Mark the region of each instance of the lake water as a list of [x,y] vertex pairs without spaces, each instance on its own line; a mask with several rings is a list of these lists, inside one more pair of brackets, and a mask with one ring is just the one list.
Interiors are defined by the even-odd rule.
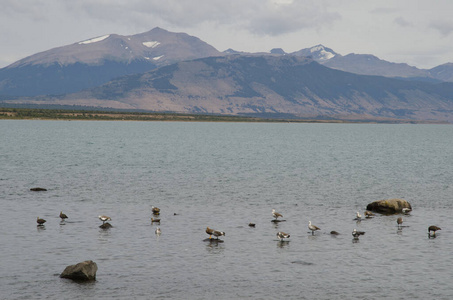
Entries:
[[[453,125],[304,124],[208,123],[60,121],[4,121],[0,122],[0,234],[0,299],[347,299],[453,299],[453,179]],[[363,213],[368,202],[390,198],[403,198],[411,203],[413,210],[410,216],[404,216],[403,230],[398,230],[395,216],[379,216],[356,223],[353,219],[357,210]],[[83,285],[59,277],[65,266],[91,259],[98,264],[97,281]],[[206,226],[227,232],[223,243],[207,242]],[[151,205],[161,208],[161,236],[154,234],[157,225],[151,224]],[[110,215],[114,227],[108,230],[99,229],[99,214]],[[435,238],[428,238],[427,229],[430,224],[442,227]],[[273,207],[287,220],[277,224],[271,222]],[[351,232],[355,228],[366,232],[357,243],[352,240]],[[280,243],[275,235],[279,231],[290,233],[289,242]],[[322,230],[313,235],[307,229],[309,219]],[[48,220],[43,228],[36,227],[37,216]],[[30,192],[31,187],[46,187],[48,192]],[[60,223],[60,210],[70,217],[64,224]],[[341,233],[337,236],[330,236],[331,229]],[[255,229],[248,226],[249,222],[257,223]]]

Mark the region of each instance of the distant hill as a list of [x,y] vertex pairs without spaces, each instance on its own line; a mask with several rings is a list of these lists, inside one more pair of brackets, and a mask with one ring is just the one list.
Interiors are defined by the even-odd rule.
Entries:
[[403,78],[425,81],[449,81],[447,80],[442,80],[428,70],[419,69],[408,65],[404,63],[394,63],[382,60],[373,55],[365,54],[348,54],[344,56],[337,53],[331,49],[322,45],[318,45],[313,47],[304,49],[291,53],[291,54],[299,56],[310,56],[316,61],[328,67],[352,73],[363,75],[375,75],[388,77]]
[[453,82],[453,63],[446,63],[433,68],[429,70],[430,75],[434,78],[444,81]]
[[345,56],[337,55],[322,64],[328,67],[362,75],[374,75],[390,77],[404,77],[408,78],[413,77],[429,77],[430,75],[427,70],[421,70],[415,67],[410,66],[404,63],[393,63],[382,60],[373,55],[357,54],[349,54]]
[[[324,66],[309,58],[290,55],[230,55],[222,57],[211,57],[177,63],[145,73],[122,77],[98,87],[62,97],[44,97],[31,101],[48,104],[100,106],[127,109],[139,109],[151,111],[165,111],[191,113],[208,113],[255,116],[283,115],[308,118],[371,119],[380,119],[384,118],[422,120],[453,121],[453,83],[442,83],[438,84],[394,79],[380,76],[364,76],[332,69]],[[23,100],[17,103],[28,102]]]
[[155,28],[150,31],[144,33],[128,36],[112,34],[94,38],[35,54],[18,61],[0,70],[0,95],[21,96],[29,96],[70,93],[93,87],[98,86],[120,76],[141,73],[166,65],[180,61],[210,56],[223,55],[213,47],[195,37],[182,33],[172,33],[160,28]]

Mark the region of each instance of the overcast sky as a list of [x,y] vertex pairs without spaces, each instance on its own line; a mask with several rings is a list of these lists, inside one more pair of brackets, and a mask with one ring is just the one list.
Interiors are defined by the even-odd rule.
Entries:
[[32,54],[94,37],[112,33],[124,35],[131,35],[148,31],[157,26],[173,32],[183,32],[197,37],[221,51],[231,48],[238,51],[257,52],[269,51],[273,48],[283,48],[287,53],[321,44],[342,55],[351,53],[370,54],[391,62],[402,62],[421,68],[430,68],[448,62],[453,62],[453,0],[222,0],[0,0],[0,68]]

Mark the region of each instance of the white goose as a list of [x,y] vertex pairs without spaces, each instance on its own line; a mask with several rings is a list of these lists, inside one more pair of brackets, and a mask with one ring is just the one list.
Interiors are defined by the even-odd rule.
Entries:
[[318,230],[320,230],[320,228],[314,225],[312,225],[311,221],[309,221],[309,225],[308,226],[309,230],[313,231],[312,232],[312,235],[314,235],[314,232]]

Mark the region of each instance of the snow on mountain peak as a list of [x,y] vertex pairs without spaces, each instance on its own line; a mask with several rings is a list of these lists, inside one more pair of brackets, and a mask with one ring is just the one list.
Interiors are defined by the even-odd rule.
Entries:
[[111,35],[105,35],[103,36],[102,36],[94,38],[77,43],[79,44],[89,44],[101,41],[109,37]]
[[155,41],[151,41],[149,42],[143,42],[142,44],[147,47],[150,48],[154,48],[160,44],[160,42]]
[[327,51],[323,45],[319,45],[312,47],[310,50],[311,53],[313,53],[317,52],[319,57],[317,58],[320,60],[328,60],[334,57],[335,55],[335,54],[329,51]]

